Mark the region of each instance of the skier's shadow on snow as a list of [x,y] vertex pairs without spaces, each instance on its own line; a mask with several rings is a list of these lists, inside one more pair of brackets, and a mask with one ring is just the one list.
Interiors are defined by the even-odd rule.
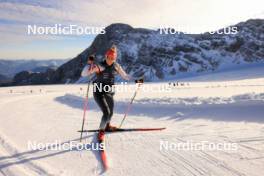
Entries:
[[[96,133],[91,135],[84,135],[82,144],[81,144],[83,148],[75,147],[71,149],[65,150],[59,150],[53,151],[55,150],[49,150],[52,148],[61,146],[65,144],[69,144],[74,141],[77,142],[79,141],[79,138],[74,139],[55,144],[48,147],[45,147],[40,149],[36,149],[28,151],[17,153],[13,155],[9,156],[1,156],[0,159],[0,170],[9,167],[13,165],[24,164],[28,162],[45,158],[52,157],[58,155],[64,154],[69,152],[73,152],[92,151],[92,152],[95,156],[98,162],[101,166],[101,170],[99,174],[102,174],[104,171],[99,152],[96,147],[92,148],[91,147],[92,144],[97,145],[97,137]],[[43,173],[46,171],[37,166],[35,169],[36,169],[42,173],[47,174],[51,174],[49,173]],[[85,140],[89,138],[93,138],[92,139],[90,144],[85,143]],[[85,148],[86,145],[86,150]],[[16,161],[11,161],[14,160]],[[31,165],[32,167],[32,162]]]
[[[159,99],[152,101],[152,99],[140,100],[134,102],[132,109],[129,113],[129,115],[140,116],[145,116],[155,118],[166,118],[166,119],[178,121],[186,119],[209,119],[214,121],[241,122],[239,121],[251,122],[264,123],[264,117],[263,119],[264,109],[264,101],[256,100],[240,100],[239,97],[244,95],[238,95],[231,97],[236,101],[232,102],[225,102],[218,104],[210,104],[212,100],[208,99],[203,100],[200,104],[169,104],[171,103],[163,104],[159,104]],[[83,109],[83,98],[79,96],[70,94],[66,94],[66,95],[54,98],[56,99],[54,100],[60,103],[65,104],[73,108]],[[125,101],[115,101],[114,113],[119,114],[124,114],[128,104],[130,100]],[[88,109],[93,111],[97,111],[101,112],[94,100],[93,97],[89,97]],[[187,98],[182,100],[190,102],[194,99],[194,101],[199,101],[199,97],[195,97],[190,99]],[[261,98],[264,95],[260,94]]]

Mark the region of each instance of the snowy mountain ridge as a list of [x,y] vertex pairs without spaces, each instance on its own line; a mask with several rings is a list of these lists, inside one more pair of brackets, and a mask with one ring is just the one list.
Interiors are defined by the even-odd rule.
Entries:
[[90,47],[89,47],[77,56],[61,66],[56,70],[52,71],[48,70],[46,73],[36,74],[33,79],[31,74],[26,73],[22,75],[22,79],[18,79],[14,85],[46,84],[77,83],[88,81],[85,79],[80,79],[80,73],[86,64],[87,56],[96,53],[97,63],[104,59],[104,55],[109,48],[114,44],[118,47],[118,57],[117,61],[121,64],[126,72],[136,77],[144,75],[145,81],[156,81],[173,80],[192,75],[198,75],[202,73],[210,73],[228,68],[232,69],[236,69],[241,66],[246,67],[250,67],[252,63],[264,63],[264,19],[254,19],[234,25],[238,29],[238,33],[234,34],[212,34],[208,33],[200,34],[162,34],[158,31],[148,29],[134,28],[126,24],[117,23],[106,27],[106,33],[97,35]]
[[[144,75],[146,80],[151,81],[159,81],[169,79],[176,79],[182,76],[192,74],[196,74],[204,72],[211,72],[222,69],[236,67],[242,65],[246,65],[252,63],[264,63],[264,20],[258,19],[254,20],[249,20],[235,25],[238,30],[238,34],[212,34],[208,33],[200,34],[162,34],[158,31],[138,28],[134,28],[125,24],[112,24],[106,28],[106,34],[97,36],[91,46],[75,58],[58,69],[65,75],[56,81],[65,82],[66,79],[70,79],[73,82],[78,79],[81,71],[86,63],[86,59],[89,54],[97,54],[98,61],[102,60],[107,49],[113,44],[117,45],[118,51],[118,61],[129,74],[136,76]],[[65,68],[72,68],[70,71]]]

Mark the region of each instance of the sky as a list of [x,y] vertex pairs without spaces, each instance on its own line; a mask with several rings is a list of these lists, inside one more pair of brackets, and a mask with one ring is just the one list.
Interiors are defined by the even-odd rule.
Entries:
[[196,33],[216,30],[231,25],[253,18],[264,18],[264,0],[156,0],[158,1],[149,0],[73,0],[0,0],[0,59],[67,59],[75,57],[85,49],[90,46],[96,34],[77,35],[28,35],[28,25],[45,26],[53,26],[58,23],[64,26],[72,25],[94,27],[105,27],[113,23],[125,23],[134,27],[138,27],[154,29],[161,27],[172,27],[186,31]]

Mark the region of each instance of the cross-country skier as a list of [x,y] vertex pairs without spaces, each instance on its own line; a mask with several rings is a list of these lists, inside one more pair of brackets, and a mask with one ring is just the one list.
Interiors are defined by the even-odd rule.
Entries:
[[[93,80],[94,86],[93,95],[96,102],[100,108],[103,113],[99,129],[98,137],[99,141],[103,141],[105,131],[114,131],[118,128],[109,124],[113,115],[114,101],[113,97],[114,95],[113,86],[115,82],[115,77],[118,73],[122,78],[126,80],[133,80],[132,76],[128,75],[116,61],[117,57],[117,49],[114,45],[105,53],[105,59],[101,62],[97,64],[93,63],[94,58],[90,56],[88,59],[88,63],[90,65],[85,66],[80,76],[90,76],[91,74],[96,73],[96,77],[94,81]],[[136,83],[143,83],[143,79],[138,79],[140,80],[135,80]]]

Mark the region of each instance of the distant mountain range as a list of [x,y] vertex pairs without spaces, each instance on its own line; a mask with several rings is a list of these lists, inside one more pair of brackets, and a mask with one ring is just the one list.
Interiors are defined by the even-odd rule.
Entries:
[[12,79],[4,75],[1,75],[0,73],[0,84],[2,84],[7,83],[12,81]]
[[63,59],[64,60],[59,59],[41,60],[14,60],[0,59],[0,74],[8,77],[12,77],[16,74],[22,71],[44,72],[49,68],[52,67],[57,68],[69,60]]
[[[242,22],[233,26],[237,27],[238,34],[212,34],[208,33],[200,34],[160,34],[160,31],[138,28],[134,28],[126,24],[112,24],[106,28],[106,33],[97,35],[91,46],[74,58],[63,64],[57,70],[47,70],[45,73],[33,74],[29,72],[18,75],[12,85],[40,84],[74,83],[79,80],[81,71],[86,63],[87,55],[96,54],[98,62],[104,59],[104,55],[107,50],[114,43],[118,49],[118,61],[123,67],[127,73],[136,76],[140,76],[144,75],[145,79],[149,81],[155,81],[171,79],[176,79],[182,76],[192,74],[197,74],[207,72],[211,72],[222,69],[235,67],[252,63],[264,63],[264,19],[255,19]],[[223,28],[218,31],[223,31]]]
[[25,71],[35,73],[44,73],[49,69],[53,69],[55,70],[60,66],[68,61],[67,59],[59,59],[39,60],[32,60],[34,59],[28,60],[14,60],[0,59],[0,83],[3,83],[12,82],[13,79],[15,75],[23,71]]

